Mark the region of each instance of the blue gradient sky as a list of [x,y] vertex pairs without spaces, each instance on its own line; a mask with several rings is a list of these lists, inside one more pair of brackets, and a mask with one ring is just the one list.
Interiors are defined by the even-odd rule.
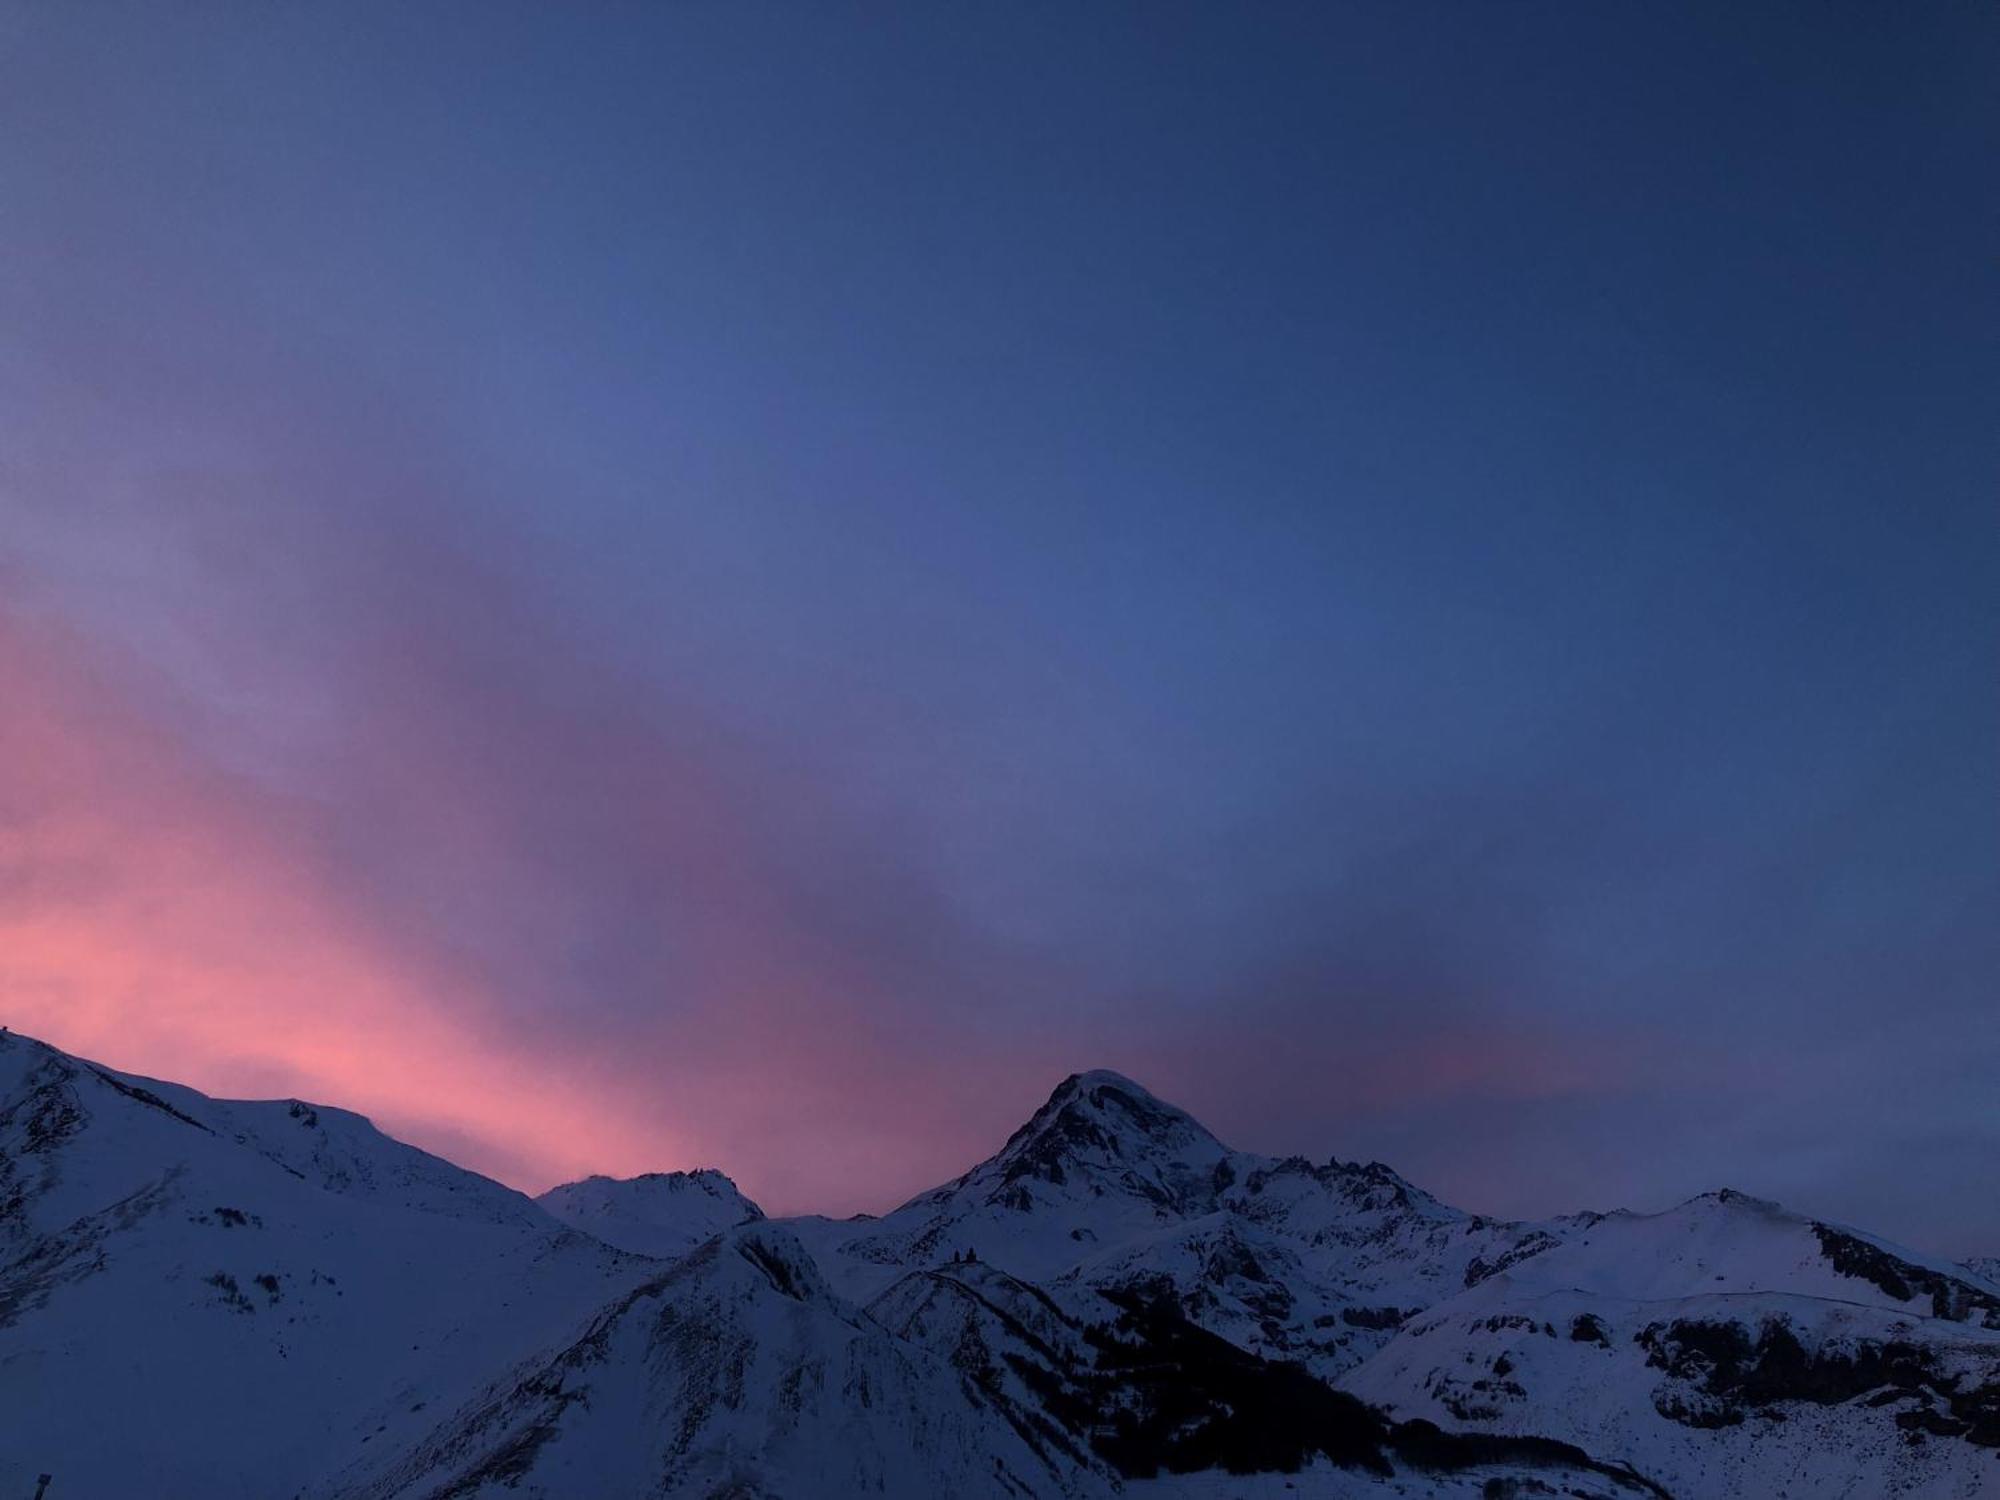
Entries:
[[1119,1066],[1250,1148],[1380,1158],[1471,1208],[1651,1207],[1726,1183],[1951,1252],[2000,1251],[2000,523],[1998,18],[1974,7],[1216,6],[0,6],[0,911],[0,1011],[55,1041],[219,1091],[321,1093],[530,1188],[579,1172],[719,1163],[774,1209],[881,1207],[989,1150],[1065,1071]]

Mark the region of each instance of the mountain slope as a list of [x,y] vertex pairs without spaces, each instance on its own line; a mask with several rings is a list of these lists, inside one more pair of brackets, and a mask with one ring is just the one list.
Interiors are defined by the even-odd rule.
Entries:
[[[1113,1073],[1070,1077],[992,1159],[876,1221],[802,1225],[836,1282],[873,1293],[881,1310],[910,1292],[896,1271],[966,1280],[961,1254],[1022,1280],[1075,1325],[1103,1329],[1133,1305],[1159,1306],[1257,1356],[1296,1362],[1394,1413],[1459,1431],[1548,1436],[1621,1459],[1689,1494],[1752,1497],[1810,1480],[1814,1493],[1955,1495],[2000,1477],[1986,1448],[2000,1292],[1966,1269],[1725,1191],[1661,1215],[1581,1214],[1536,1225],[1498,1222],[1448,1208],[1381,1165],[1263,1158],[1230,1150],[1192,1119]],[[957,1333],[972,1349],[1002,1336],[984,1327]]]
[[1393,1343],[1342,1381],[1343,1387],[1392,1412],[1464,1430],[1544,1433],[1627,1458],[1680,1492],[1723,1500],[1790,1494],[1841,1497],[1974,1495],[2000,1483],[2000,1299],[1926,1257],[1726,1191],[1698,1198],[1662,1214],[1606,1216],[1569,1244],[1503,1272],[1412,1320]]
[[320,1463],[366,1440],[391,1412],[446,1399],[644,1274],[648,1264],[563,1229],[518,1194],[381,1136],[358,1117],[303,1104],[233,1104],[94,1066],[22,1037],[0,1036],[0,1447],[0,1493],[31,1493],[36,1473],[55,1473],[70,1494],[191,1494],[259,1500],[289,1492]]
[[1038,1447],[945,1360],[893,1336],[832,1292],[797,1239],[774,1224],[754,1223],[721,1235],[605,1308],[573,1339],[514,1368],[407,1450],[366,1460],[315,1494],[347,1500],[520,1493],[560,1500],[684,1496],[881,1495],[920,1500],[943,1493],[971,1497],[1096,1497],[1113,1492],[1105,1475]]
[[1140,1490],[1176,1493],[1188,1473],[1307,1475],[1285,1483],[1311,1494],[1482,1493],[1493,1483],[1508,1493],[1561,1493],[1588,1496],[1660,1496],[1658,1488],[1625,1466],[1599,1463],[1578,1449],[1533,1438],[1461,1438],[1424,1423],[1395,1424],[1289,1363],[1264,1361],[1186,1320],[1172,1301],[1118,1293],[1108,1300],[1114,1316],[1098,1324],[1077,1321],[1039,1289],[989,1265],[962,1262],[904,1277],[870,1303],[869,1314],[900,1338],[937,1351],[1012,1415],[1015,1425],[1084,1464],[1107,1465]]

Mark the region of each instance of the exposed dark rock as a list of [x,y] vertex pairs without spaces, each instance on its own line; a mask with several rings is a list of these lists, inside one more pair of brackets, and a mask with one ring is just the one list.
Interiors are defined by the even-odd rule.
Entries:
[[1955,1321],[1979,1320],[1984,1327],[2000,1329],[2000,1299],[1966,1281],[1909,1262],[1846,1232],[1816,1221],[1812,1227],[1824,1253],[1838,1274],[1865,1280],[1897,1302],[1929,1297],[1933,1317]]
[[219,1271],[205,1278],[205,1284],[215,1289],[224,1304],[241,1313],[250,1314],[255,1312],[254,1304],[243,1293],[234,1276],[226,1272]]
[[1489,1261],[1478,1256],[1469,1262],[1464,1273],[1464,1285],[1469,1288],[1514,1265],[1555,1248],[1563,1242],[1544,1231],[1533,1231]]
[[1609,1337],[1601,1322],[1594,1314],[1584,1313],[1576,1316],[1572,1322],[1569,1336],[1572,1341],[1593,1343],[1608,1349],[1610,1345]]
[[[1374,1330],[1384,1330],[1399,1327],[1411,1314],[1395,1306],[1371,1307],[1350,1305],[1342,1308],[1339,1315],[1341,1320],[1351,1326]],[[1315,1320],[1322,1322],[1330,1320]]]
[[1662,1369],[1683,1385],[1663,1388],[1654,1401],[1661,1413],[1687,1425],[1702,1427],[1740,1424],[1747,1412],[1797,1400],[1827,1406],[1869,1396],[1871,1405],[1882,1405],[1904,1394],[1923,1396],[1925,1411],[1933,1400],[1943,1402],[1950,1412],[1950,1433],[1937,1421],[1903,1412],[1896,1420],[1906,1430],[1960,1438],[1984,1446],[2000,1447],[2000,1379],[1976,1384],[1944,1372],[1933,1349],[1903,1340],[1866,1340],[1809,1350],[1783,1318],[1766,1318],[1753,1338],[1745,1325],[1728,1321],[1678,1320],[1650,1325],[1637,1336],[1651,1366]]
[[1334,1391],[1294,1364],[1260,1359],[1189,1323],[1171,1301],[1127,1293],[1111,1297],[1121,1314],[1109,1328],[1088,1332],[1098,1365],[1085,1384],[1100,1432],[1108,1421],[1109,1434],[1095,1442],[1099,1452],[1129,1478],[1218,1467],[1234,1472],[1295,1472],[1316,1455],[1344,1467],[1384,1474],[1392,1457],[1420,1470],[1442,1473],[1491,1464],[1589,1471],[1633,1491],[1667,1499],[1665,1491],[1624,1466],[1599,1463],[1570,1445],[1546,1439],[1446,1433],[1426,1421],[1393,1423],[1346,1393]]
[[209,1127],[178,1109],[156,1094],[141,1086],[130,1084],[103,1070],[92,1068],[93,1075],[117,1092],[132,1100],[162,1112],[175,1119],[207,1134],[214,1133]]
[[801,1264],[782,1252],[783,1247],[774,1245],[754,1236],[745,1236],[738,1243],[737,1248],[742,1257],[760,1270],[779,1293],[793,1300],[802,1302],[812,1300],[817,1278],[816,1269]]

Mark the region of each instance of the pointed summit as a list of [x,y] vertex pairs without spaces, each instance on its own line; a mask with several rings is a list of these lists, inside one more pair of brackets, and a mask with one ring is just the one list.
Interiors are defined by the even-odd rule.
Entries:
[[998,1152],[960,1177],[919,1195],[843,1242],[839,1253],[854,1279],[843,1288],[866,1298],[886,1287],[891,1267],[938,1265],[957,1252],[1030,1279],[1058,1273],[1101,1244],[1116,1243],[1216,1209],[1219,1187],[1235,1178],[1229,1150],[1192,1117],[1119,1073],[1099,1069],[1067,1076]]
[[1106,1085],[1149,1098],[1155,1097],[1141,1085],[1129,1077],[1110,1069],[1098,1068],[1071,1074],[1058,1086],[1057,1092],[1073,1087]]
[[1226,1154],[1226,1148],[1202,1125],[1185,1112],[1161,1100],[1140,1085],[1111,1070],[1100,1069],[1069,1075],[987,1166],[997,1169],[1002,1182],[1010,1184],[1032,1178],[1059,1185],[1078,1167],[1110,1171],[1122,1177],[1153,1164],[1196,1157],[1209,1162]]

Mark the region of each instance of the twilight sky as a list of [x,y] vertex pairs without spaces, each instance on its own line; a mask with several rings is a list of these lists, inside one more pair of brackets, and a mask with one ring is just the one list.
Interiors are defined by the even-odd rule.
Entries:
[[1955,1254],[2000,1248],[2000,13],[1984,7],[372,5],[0,4],[0,1021],[108,1062],[223,1093],[321,1098],[530,1190],[582,1173],[719,1164],[772,1210],[881,1208],[988,1153],[1067,1071],[1118,1067],[1249,1149],[1384,1159],[1464,1207],[1513,1214],[1666,1203],[1728,1184]]

